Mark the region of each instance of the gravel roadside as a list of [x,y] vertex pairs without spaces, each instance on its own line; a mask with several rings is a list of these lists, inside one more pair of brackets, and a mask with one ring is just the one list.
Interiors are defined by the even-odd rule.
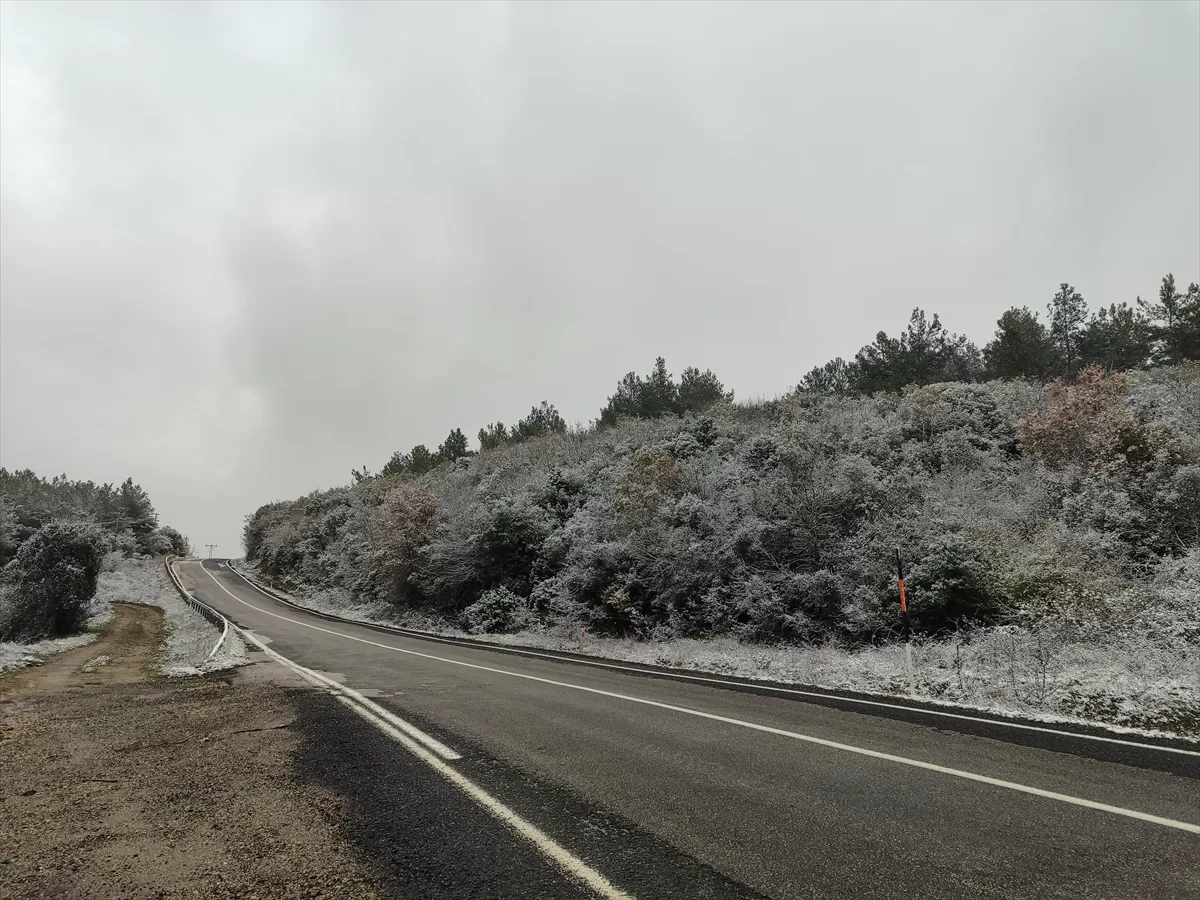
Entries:
[[[45,664],[0,675],[0,895],[7,900],[174,900],[184,898],[243,900],[396,898],[430,900],[580,900],[593,894],[403,747],[350,712],[326,692],[313,689],[255,651],[249,665],[229,671],[175,679],[159,675],[168,625],[158,607],[113,603],[113,618],[94,644],[55,655]],[[614,811],[595,808],[557,785],[530,778],[457,736],[447,736],[464,755],[454,768],[567,845],[635,896],[731,900],[759,896],[641,830]]]
[[163,613],[152,607],[114,604],[114,620],[94,644],[58,655],[45,665],[0,676],[0,878],[6,898],[292,898],[375,898],[372,875],[341,836],[342,801],[332,793],[292,777],[290,763],[302,738],[294,729],[296,688],[259,666],[218,676],[169,680],[151,675],[162,654]]

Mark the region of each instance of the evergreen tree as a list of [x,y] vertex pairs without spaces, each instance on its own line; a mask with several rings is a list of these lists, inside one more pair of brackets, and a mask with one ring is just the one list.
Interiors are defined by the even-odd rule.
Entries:
[[452,462],[462,457],[472,455],[468,448],[468,441],[460,428],[455,428],[449,434],[445,440],[439,447],[437,453],[437,458],[444,461]]
[[407,471],[414,476],[422,475],[434,469],[441,460],[438,456],[430,452],[424,444],[420,444],[413,447],[407,457]]
[[602,409],[599,419],[599,424],[605,426],[615,425],[620,418],[628,418],[637,417],[640,413],[640,400],[642,389],[642,380],[636,373],[631,371],[626,374],[618,384],[615,393],[609,397],[606,406]]
[[935,313],[930,320],[922,309],[914,308],[906,331],[898,338],[892,338],[882,331],[878,333],[875,342],[862,348],[849,371],[852,390],[864,393],[879,391],[897,391],[909,384],[923,385],[948,380],[976,380],[981,373],[982,365],[978,349],[963,336],[946,332]]
[[170,543],[170,552],[178,556],[186,557],[191,555],[192,552],[189,540],[176,529],[170,526],[164,526],[159,529],[159,533]]
[[994,339],[982,350],[990,377],[1003,378],[1043,378],[1048,375],[1054,365],[1054,350],[1046,329],[1038,320],[1038,315],[1025,307],[1019,308],[1014,307],[1005,312],[998,321]]
[[727,393],[717,376],[710,370],[701,371],[695,367],[688,367],[683,370],[677,392],[677,412],[699,412],[720,401],[733,402],[733,391]]
[[519,421],[511,430],[510,439],[516,441],[521,441],[549,434],[560,434],[566,431],[566,423],[553,405],[543,400],[540,405],[532,407],[529,415]]
[[798,390],[806,393],[818,395],[834,395],[841,396],[850,393],[852,381],[857,377],[853,363],[847,364],[843,358],[838,357],[821,366],[815,367],[806,374],[798,386]]
[[656,418],[675,411],[678,400],[678,389],[673,380],[671,374],[667,372],[664,357],[657,357],[653,370],[643,383],[639,401],[639,415],[644,418]]
[[135,536],[140,537],[150,534],[158,527],[158,517],[146,492],[138,485],[133,483],[130,477],[121,486],[118,493],[118,507],[121,518]]
[[1055,349],[1056,363],[1056,370],[1068,378],[1072,378],[1080,366],[1080,344],[1087,319],[1087,304],[1083,297],[1070,285],[1064,282],[1048,306],[1050,317],[1050,336]]
[[1157,305],[1136,299],[1140,308],[1151,321],[1150,330],[1153,343],[1153,361],[1160,365],[1171,365],[1186,359],[1200,359],[1200,285],[1190,284],[1186,294],[1179,294],[1172,272],[1163,277]]
[[[411,459],[408,454],[403,454],[399,451],[395,451],[389,460],[380,471],[379,475],[382,477],[393,477],[405,474],[409,471]],[[370,477],[364,466],[364,477]]]
[[482,451],[495,449],[507,443],[509,439],[508,430],[502,422],[490,423],[479,430],[478,437]]
[[1140,311],[1123,302],[1106,308],[1102,307],[1089,321],[1080,339],[1080,355],[1082,365],[1098,365],[1109,371],[1119,371],[1140,368],[1146,365],[1150,358],[1153,347],[1150,323]]

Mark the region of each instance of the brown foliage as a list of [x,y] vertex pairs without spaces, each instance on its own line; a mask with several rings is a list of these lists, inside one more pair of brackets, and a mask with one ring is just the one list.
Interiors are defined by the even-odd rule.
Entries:
[[631,458],[628,470],[620,484],[618,495],[618,508],[633,524],[645,524],[677,487],[679,475],[678,464],[673,454],[664,450],[654,448],[639,450]]
[[417,563],[419,550],[431,542],[436,532],[438,505],[437,498],[421,483],[407,482],[398,485],[388,492],[380,509],[381,543],[383,568],[389,580],[395,584],[398,593],[404,594],[404,586]]
[[1018,422],[1018,432],[1022,446],[1042,458],[1049,466],[1057,468],[1073,464],[1085,468],[1100,466],[1122,459],[1133,464],[1144,464],[1151,455],[1149,436],[1127,405],[1128,383],[1124,373],[1106,374],[1098,365],[1081,369],[1074,384],[1065,384],[1062,379],[1056,379],[1046,388],[1047,408]]

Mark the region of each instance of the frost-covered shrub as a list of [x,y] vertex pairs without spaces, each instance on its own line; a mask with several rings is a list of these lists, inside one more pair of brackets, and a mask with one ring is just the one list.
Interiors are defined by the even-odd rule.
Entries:
[[974,544],[961,533],[947,530],[932,536],[920,550],[906,581],[911,588],[911,607],[914,626],[926,632],[935,633],[956,629],[965,625],[994,621],[1000,611],[993,585],[987,574],[985,564]]
[[526,601],[503,586],[486,591],[476,602],[463,609],[462,620],[465,628],[472,633],[507,633],[527,628],[537,620]]
[[374,561],[378,576],[383,585],[383,598],[406,601],[415,600],[410,579],[419,564],[421,550],[432,541],[436,533],[438,504],[436,496],[421,483],[401,483],[388,492],[379,508],[376,520],[378,528],[377,544],[378,548]]
[[1200,546],[1200,375],[1163,370],[1122,379],[1094,372],[1048,390],[1022,381],[934,384],[866,397],[801,393],[779,400],[713,405],[704,414],[625,420],[608,429],[579,429],[506,444],[419,476],[364,478],[354,485],[263,507],[246,522],[246,555],[280,585],[360,603],[401,605],[405,615],[458,616],[501,587],[520,599],[551,627],[647,639],[733,635],[755,641],[882,643],[899,633],[894,548],[901,548],[908,568],[913,623],[921,636],[1012,624],[1028,631],[1053,625],[1098,635],[1158,606],[1173,609],[1165,565]]
[[5,588],[0,609],[0,640],[32,641],[72,634],[83,629],[103,561],[105,543],[99,530],[89,523],[52,523],[41,528],[22,544],[16,555],[3,569],[2,575]]
[[140,555],[147,555],[152,556],[163,555],[174,552],[176,544],[170,535],[163,533],[160,529],[138,538],[137,549]]
[[1200,549],[1194,549],[1181,558],[1165,560],[1158,569],[1149,590],[1139,593],[1140,608],[1133,618],[1133,628],[1162,644],[1200,647]]
[[177,556],[190,556],[192,551],[188,539],[176,529],[170,526],[161,526],[158,531],[159,538],[165,539],[166,549],[161,552],[168,552]]
[[514,499],[504,498],[493,502],[480,523],[474,542],[477,559],[477,578],[481,584],[503,586],[526,595],[533,586],[534,570],[539,558],[540,548],[551,527],[547,512],[535,504],[530,497],[522,495]]

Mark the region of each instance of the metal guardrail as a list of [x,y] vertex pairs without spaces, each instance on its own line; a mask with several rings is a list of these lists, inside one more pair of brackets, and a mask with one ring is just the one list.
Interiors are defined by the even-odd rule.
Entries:
[[211,607],[199,601],[191,595],[183,585],[172,565],[179,557],[168,555],[165,562],[168,574],[184,601],[218,629],[221,633],[216,643],[205,658],[204,662],[211,661],[224,646],[226,654],[230,651],[227,640],[230,630],[230,623],[225,617]]

